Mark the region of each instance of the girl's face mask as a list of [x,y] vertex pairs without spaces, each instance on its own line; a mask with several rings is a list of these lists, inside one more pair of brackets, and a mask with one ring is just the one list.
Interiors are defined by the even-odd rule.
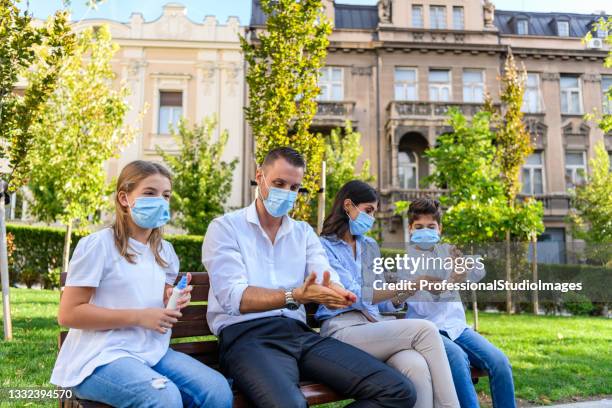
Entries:
[[411,232],[410,237],[410,243],[417,244],[420,248],[427,249],[431,249],[434,245],[440,241],[440,235],[438,229],[424,228],[419,229],[415,229]]
[[162,197],[138,197],[130,209],[130,214],[134,222],[141,228],[150,229],[158,228],[166,224],[170,219],[169,202]]

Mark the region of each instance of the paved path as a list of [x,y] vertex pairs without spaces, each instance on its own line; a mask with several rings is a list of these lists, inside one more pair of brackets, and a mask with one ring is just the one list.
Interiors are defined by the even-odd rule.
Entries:
[[594,401],[590,401],[574,403],[558,405],[547,406],[547,408],[612,408],[612,399],[603,399],[605,400]]

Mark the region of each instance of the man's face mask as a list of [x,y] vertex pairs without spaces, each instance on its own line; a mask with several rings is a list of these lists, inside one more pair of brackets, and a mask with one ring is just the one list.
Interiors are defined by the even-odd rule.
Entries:
[[292,209],[297,198],[298,192],[269,186],[264,174],[262,173],[263,180],[268,190],[268,197],[264,199],[260,189],[258,188],[259,195],[268,213],[272,216],[276,218],[284,216]]
[[166,224],[170,219],[169,204],[167,200],[162,197],[138,197],[130,209],[130,214],[134,222],[141,228],[150,229],[158,228]]

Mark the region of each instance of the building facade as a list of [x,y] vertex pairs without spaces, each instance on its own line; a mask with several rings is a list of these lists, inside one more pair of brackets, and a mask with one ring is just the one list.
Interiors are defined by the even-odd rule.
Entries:
[[224,152],[224,160],[240,159],[232,182],[232,192],[227,204],[228,208],[242,206],[244,177],[243,171],[244,137],[243,110],[244,102],[244,69],[238,36],[244,32],[237,18],[231,16],[224,25],[219,23],[214,16],[207,16],[202,23],[192,22],[187,16],[185,7],[174,2],[164,5],[160,18],[146,22],[140,13],[134,13],[126,23],[108,20],[95,19],[85,20],[75,23],[76,30],[103,25],[109,26],[113,40],[121,47],[114,57],[113,64],[117,85],[124,82],[131,90],[128,101],[131,108],[124,122],[137,129],[135,140],[123,152],[120,157],[107,162],[109,178],[116,176],[125,164],[135,159],[160,160],[156,152],[157,145],[168,152],[176,152],[178,147],[170,135],[170,127],[176,125],[182,115],[192,124],[199,123],[205,118],[215,116],[218,122],[216,133],[217,137],[223,129],[228,131],[229,139]]
[[[583,114],[607,108],[603,96],[612,79],[612,70],[602,67],[608,49],[601,39],[605,33],[596,33],[594,40],[585,45],[581,40],[601,16],[557,13],[528,13],[496,10],[490,1],[472,0],[380,0],[376,6],[336,4],[331,0],[325,0],[326,14],[334,24],[326,65],[320,78],[321,96],[313,127],[323,129],[342,125],[348,119],[362,135],[363,159],[370,160],[378,188],[382,194],[383,237],[386,243],[402,243],[407,235],[401,219],[390,214],[392,203],[425,195],[436,196],[444,192],[424,186],[421,182],[432,170],[423,151],[435,145],[437,136],[450,130],[445,121],[449,106],[455,106],[469,116],[481,109],[485,93],[489,92],[495,102],[499,102],[500,85],[498,78],[507,55],[511,51],[528,73],[524,105],[525,121],[534,140],[535,151],[527,160],[522,173],[523,194],[534,196],[544,204],[546,230],[539,239],[559,248],[552,262],[562,262],[564,248],[573,244],[564,221],[569,209],[568,189],[581,182],[597,142],[604,141],[608,150],[612,151],[612,135],[604,135],[595,123],[584,121]],[[249,30],[262,30],[266,20],[255,0]]]

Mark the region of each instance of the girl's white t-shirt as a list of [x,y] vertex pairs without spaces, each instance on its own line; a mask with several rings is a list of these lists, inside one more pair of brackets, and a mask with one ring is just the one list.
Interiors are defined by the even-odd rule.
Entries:
[[[163,308],[163,297],[165,284],[173,285],[179,270],[179,260],[171,244],[166,241],[162,241],[161,257],[169,264],[166,269],[157,264],[149,246],[130,238],[129,245],[135,256],[135,264],[130,263],[116,250],[112,229],[106,228],[79,240],[70,262],[65,286],[94,287],[94,292],[89,303],[103,308],[122,309]],[[140,327],[127,327],[122,329],[100,330],[70,329],[60,351],[53,370],[50,382],[61,387],[72,387],[78,385],[98,367],[123,357],[134,358],[149,366],[155,366],[167,352],[171,333],[170,329],[164,334]]]

